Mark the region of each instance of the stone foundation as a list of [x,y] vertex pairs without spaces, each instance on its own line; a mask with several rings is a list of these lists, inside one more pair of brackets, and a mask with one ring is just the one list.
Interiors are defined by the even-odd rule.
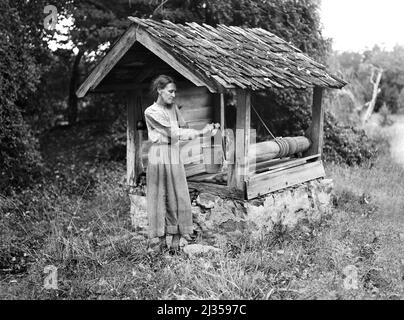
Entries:
[[326,179],[322,179],[305,183],[293,188],[287,189],[268,195],[259,202],[255,201],[251,201],[246,204],[247,210],[246,220],[250,225],[249,229],[254,233],[254,237],[272,231],[275,225],[281,225],[288,230],[293,230],[302,221],[311,223],[319,222],[323,216],[331,214],[331,197],[333,186],[332,180]]
[[[293,230],[301,221],[312,222],[318,222],[322,217],[331,213],[331,196],[333,185],[330,179],[319,179],[273,193],[254,200],[246,201],[226,199],[207,193],[200,193],[192,203],[192,212],[194,220],[194,228],[196,232],[206,228],[216,233],[249,232],[254,238],[273,231],[275,225],[281,225],[288,230]],[[146,197],[131,194],[131,218],[133,227],[138,231],[147,229]]]

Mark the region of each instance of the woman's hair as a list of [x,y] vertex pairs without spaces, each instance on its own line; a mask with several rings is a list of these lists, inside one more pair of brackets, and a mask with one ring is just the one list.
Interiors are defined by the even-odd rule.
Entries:
[[152,84],[150,90],[151,95],[153,99],[157,99],[158,95],[158,89],[164,89],[167,85],[171,83],[175,84],[175,82],[173,78],[169,76],[165,75],[160,75],[152,81]]

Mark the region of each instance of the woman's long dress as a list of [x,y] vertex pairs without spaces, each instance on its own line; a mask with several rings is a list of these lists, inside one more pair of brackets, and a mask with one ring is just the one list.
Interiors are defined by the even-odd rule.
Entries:
[[168,234],[191,234],[193,231],[193,225],[190,199],[184,166],[180,157],[179,140],[191,140],[197,137],[199,133],[197,130],[180,128],[178,123],[184,123],[178,109],[174,104],[171,108],[164,107],[155,103],[145,110],[145,118],[148,130],[148,135],[149,139],[152,143],[149,153],[147,172],[147,207],[149,227],[148,232],[150,238],[161,237]]

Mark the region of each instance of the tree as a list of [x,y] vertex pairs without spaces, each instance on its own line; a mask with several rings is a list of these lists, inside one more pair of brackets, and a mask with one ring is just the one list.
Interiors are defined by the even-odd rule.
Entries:
[[398,101],[398,111],[400,112],[404,111],[404,89],[402,89],[399,96]]
[[363,122],[365,123],[368,121],[372,114],[376,105],[377,97],[381,90],[379,87],[379,85],[383,75],[383,69],[372,66],[372,73],[370,79],[371,84],[373,85],[373,89],[372,98],[370,101],[365,104],[365,112],[363,116]]
[[378,111],[385,102],[392,113],[396,113],[399,108],[399,99],[400,93],[404,88],[404,47],[396,45],[392,51],[383,50],[377,46],[370,50],[364,53],[367,61],[376,66],[383,69],[384,71],[383,77],[381,81],[381,91],[376,103],[375,111]]
[[1,0],[0,5],[2,16],[0,23],[0,143],[1,147],[0,156],[0,192],[9,193],[15,188],[19,188],[29,185],[41,174],[42,166],[42,160],[38,148],[38,143],[32,134],[29,126],[24,120],[22,115],[26,102],[35,91],[40,80],[41,70],[38,60],[44,55],[37,36],[40,32],[38,19],[31,15],[32,11],[19,10],[23,1],[17,1],[12,4],[10,0]]

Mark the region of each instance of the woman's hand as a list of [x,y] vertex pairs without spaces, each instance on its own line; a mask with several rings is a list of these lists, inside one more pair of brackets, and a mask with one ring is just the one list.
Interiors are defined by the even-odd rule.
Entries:
[[220,124],[219,123],[215,123],[217,124],[214,124],[214,127],[211,133],[212,136],[215,136],[220,128]]
[[201,133],[202,135],[211,134],[211,133],[214,128],[214,124],[207,124],[201,131]]
[[217,124],[212,123],[211,124],[207,124],[201,131],[202,136],[203,135],[207,135],[208,134],[212,136],[214,136],[216,135],[219,128],[220,128],[220,124],[216,123]]

